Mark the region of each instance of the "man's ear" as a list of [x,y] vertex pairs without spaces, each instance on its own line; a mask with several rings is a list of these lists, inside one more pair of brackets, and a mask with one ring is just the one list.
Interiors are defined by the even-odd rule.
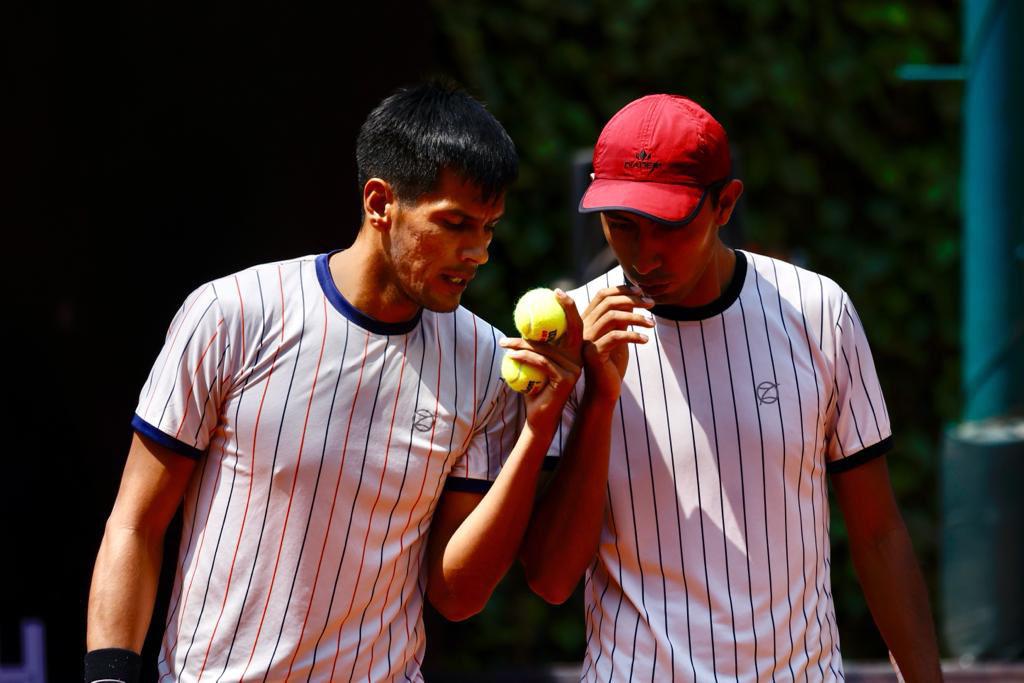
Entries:
[[744,187],[742,181],[736,179],[732,179],[723,186],[719,193],[717,208],[718,215],[716,221],[719,227],[723,226],[728,223],[739,199],[743,192]]
[[370,178],[364,185],[362,198],[364,215],[364,222],[374,229],[380,231],[388,231],[391,226],[396,205],[396,196],[393,188],[388,182],[379,178]]

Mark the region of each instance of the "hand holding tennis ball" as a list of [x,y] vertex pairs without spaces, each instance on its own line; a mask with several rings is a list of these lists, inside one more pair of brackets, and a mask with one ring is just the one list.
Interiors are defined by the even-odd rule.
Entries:
[[544,373],[539,369],[526,363],[523,363],[505,355],[502,361],[501,368],[502,377],[512,390],[528,395],[532,395],[540,390],[545,384],[547,379]]
[[[546,288],[537,288],[527,292],[519,299],[514,312],[515,324],[523,339],[546,343],[553,342],[563,335],[566,329],[566,320],[565,313],[554,291]],[[538,368],[518,361],[506,355],[503,359],[501,369],[503,379],[513,390],[529,395],[536,393],[543,387],[547,380],[545,374]]]
[[562,336],[566,329],[566,320],[565,313],[554,291],[546,288],[536,288],[525,293],[518,301],[514,311],[514,319],[516,327],[524,339],[543,342],[552,342]]

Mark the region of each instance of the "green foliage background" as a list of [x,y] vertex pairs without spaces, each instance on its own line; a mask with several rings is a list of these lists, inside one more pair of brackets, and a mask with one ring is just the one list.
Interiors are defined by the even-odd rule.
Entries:
[[[592,145],[605,121],[629,100],[653,92],[683,93],[702,103],[723,123],[738,154],[745,191],[742,213],[746,248],[790,259],[835,278],[851,295],[868,330],[891,413],[898,446],[889,459],[892,480],[936,604],[938,440],[944,424],[958,417],[960,83],[902,83],[894,72],[903,63],[956,63],[960,56],[959,6],[932,2],[752,0],[687,1],[649,0],[519,0],[486,4],[469,0],[434,0],[437,50],[442,68],[483,99],[508,130],[520,149],[522,170],[492,251],[492,263],[479,272],[466,304],[503,328],[511,328],[511,304],[516,293],[570,274],[570,163],[575,151]],[[580,660],[584,641],[580,595],[561,608],[550,608],[528,592],[516,568],[483,614],[465,624],[451,625],[432,618],[427,669],[474,671]],[[843,520],[833,507],[833,587],[845,657],[885,658],[850,563]]]

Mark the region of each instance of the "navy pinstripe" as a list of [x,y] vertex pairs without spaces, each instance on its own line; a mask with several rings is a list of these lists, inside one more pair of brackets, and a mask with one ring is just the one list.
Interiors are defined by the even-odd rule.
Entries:
[[[655,680],[843,679],[831,590],[825,472],[847,457],[848,468],[884,451],[890,441],[888,421],[867,343],[853,307],[836,283],[775,259],[738,252],[736,271],[721,300],[695,309],[657,305],[653,344],[634,345],[612,427],[606,529],[586,582],[587,654],[581,681],[625,680],[655,670]],[[622,279],[618,267],[571,293],[582,311],[594,289]],[[581,390],[580,386],[567,408],[562,434],[571,426]],[[563,444],[560,438],[548,454],[557,458]],[[676,497],[665,495],[671,481]],[[864,428],[877,417],[877,429]]]

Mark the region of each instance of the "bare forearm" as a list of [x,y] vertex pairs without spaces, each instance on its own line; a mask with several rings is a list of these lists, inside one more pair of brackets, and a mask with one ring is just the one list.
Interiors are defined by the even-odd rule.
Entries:
[[540,467],[554,432],[554,425],[534,427],[528,424],[523,430],[514,449],[486,495],[458,527],[441,550],[443,554],[430,579],[430,595],[432,603],[451,619],[467,618],[481,610],[497,584],[508,570],[514,560],[531,515]]
[[905,679],[910,683],[921,681],[941,681],[941,675],[935,631],[924,582],[913,552],[905,526],[900,522],[875,540],[860,541],[850,538],[855,567],[874,619],[887,645],[891,651]]
[[128,527],[121,527],[108,523],[94,569],[89,596],[88,615],[87,646],[89,650],[114,647],[140,652],[142,647],[152,614],[162,557],[162,539]]
[[520,556],[531,588],[548,602],[561,603],[569,597],[597,550],[604,519],[611,425],[615,403],[585,396],[553,479],[540,498]]

